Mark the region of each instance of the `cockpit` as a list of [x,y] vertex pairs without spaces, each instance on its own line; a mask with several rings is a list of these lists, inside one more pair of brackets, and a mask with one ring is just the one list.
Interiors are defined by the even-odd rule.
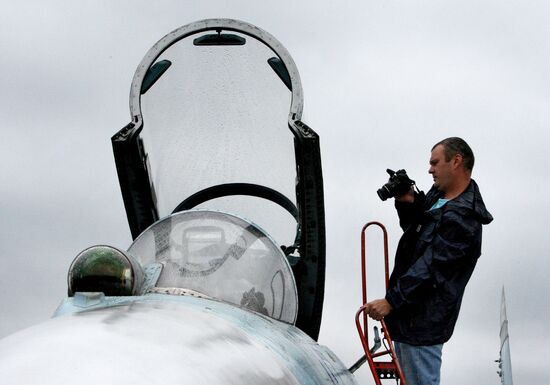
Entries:
[[164,266],[155,287],[161,288],[183,288],[210,297],[234,304],[289,323],[294,323],[297,312],[297,294],[293,274],[283,252],[278,246],[265,232],[255,225],[239,217],[221,212],[197,210],[171,215],[156,223],[140,235],[127,251],[137,258],[142,265],[146,265],[157,262]]
[[[230,19],[208,19],[186,25],[171,32],[160,40],[148,51],[135,72],[130,91],[131,122],[112,137],[115,161],[130,230],[134,241],[128,250],[128,260],[135,257],[147,272],[147,266],[162,264],[162,270],[154,290],[180,288],[241,306],[296,325],[316,340],[319,331],[323,300],[325,268],[325,242],[323,188],[318,135],[302,121],[303,97],[299,73],[290,55],[281,43],[268,33],[250,24]],[[133,264],[115,252],[119,261],[118,268],[125,271]],[[126,282],[113,286],[134,288]]]

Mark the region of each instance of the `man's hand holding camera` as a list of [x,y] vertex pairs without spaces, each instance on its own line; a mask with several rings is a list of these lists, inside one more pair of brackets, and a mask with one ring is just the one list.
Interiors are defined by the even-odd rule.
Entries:
[[404,169],[396,171],[389,169],[386,170],[390,176],[389,181],[376,191],[381,200],[385,201],[389,198],[394,197],[398,201],[412,203],[414,202],[414,195],[415,181],[409,178]]
[[414,203],[414,189],[412,186],[411,189],[407,192],[404,194],[400,196],[395,196],[395,200],[401,202],[410,203]]

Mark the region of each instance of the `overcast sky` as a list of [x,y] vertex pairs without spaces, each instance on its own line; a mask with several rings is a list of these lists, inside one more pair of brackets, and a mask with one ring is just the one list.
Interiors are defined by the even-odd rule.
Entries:
[[[360,302],[359,239],[361,226],[372,219],[384,222],[388,228],[392,255],[401,232],[391,202],[381,202],[374,192],[386,181],[385,168],[405,168],[421,188],[428,190],[432,181],[427,172],[431,145],[447,136],[461,136],[469,142],[476,156],[474,175],[495,222],[484,228],[483,253],[467,289],[455,333],[444,349],[442,384],[499,384],[494,360],[498,358],[500,295],[503,285],[506,289],[514,380],[518,385],[548,383],[550,304],[550,237],[547,230],[550,192],[548,145],[550,118],[550,3],[543,1],[462,0],[458,1],[277,1],[270,4],[256,1],[45,1],[3,2],[0,17],[0,276],[0,337],[48,319],[66,293],[66,272],[74,256],[87,246],[100,243],[126,248],[131,242],[113,160],[110,137],[130,121],[128,97],[132,74],[148,49],[165,34],[185,24],[205,18],[234,18],[250,22],[273,34],[288,49],[300,72],[305,96],[304,119],[321,137],[325,191],[327,239],[327,280],[324,318],[320,341],[330,348],[349,366],[362,352],[353,319]],[[371,383],[367,367],[357,375],[363,383]]]

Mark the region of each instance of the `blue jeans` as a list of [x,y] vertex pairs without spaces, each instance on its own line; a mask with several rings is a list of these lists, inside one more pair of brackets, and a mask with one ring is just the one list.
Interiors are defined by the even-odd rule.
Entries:
[[442,359],[442,350],[443,344],[427,346],[415,346],[398,342],[394,342],[395,350],[405,377],[407,385],[440,385],[440,371]]

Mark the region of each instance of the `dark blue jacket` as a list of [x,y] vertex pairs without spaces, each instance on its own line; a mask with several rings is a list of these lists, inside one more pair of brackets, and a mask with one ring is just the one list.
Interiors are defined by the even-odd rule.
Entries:
[[384,319],[393,340],[415,345],[432,345],[447,342],[452,335],[459,311],[465,287],[481,254],[482,225],[490,223],[493,219],[490,213],[486,209],[477,185],[472,179],[469,187],[460,195],[439,209],[429,210],[442,195],[434,186],[425,197],[423,193],[416,195],[414,204],[397,202],[396,206],[404,233],[399,242],[395,259],[395,263],[386,297],[393,309]]

